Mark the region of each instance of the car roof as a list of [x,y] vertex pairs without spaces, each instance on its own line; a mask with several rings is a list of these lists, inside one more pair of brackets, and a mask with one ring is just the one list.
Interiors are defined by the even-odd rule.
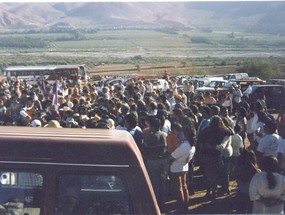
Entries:
[[66,163],[79,163],[84,164],[88,163],[92,164],[113,165],[124,165],[137,166],[143,163],[140,152],[129,132],[125,131],[102,129],[90,129],[68,128],[52,128],[18,127],[2,126],[0,130],[0,160],[35,161],[41,162],[44,161]]
[[265,83],[266,81],[259,79],[261,80],[256,80],[252,79],[254,80],[242,79],[232,79],[229,81],[234,82],[250,82],[248,83],[252,82],[256,82]]
[[273,87],[282,87],[282,85],[270,84],[263,84],[259,85],[253,85],[252,88],[260,88]]

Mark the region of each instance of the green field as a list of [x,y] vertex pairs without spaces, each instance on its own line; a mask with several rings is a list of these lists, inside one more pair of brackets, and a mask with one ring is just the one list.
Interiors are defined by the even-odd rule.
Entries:
[[230,65],[239,63],[250,57],[265,58],[274,58],[280,63],[285,63],[285,35],[260,34],[243,32],[221,31],[216,31],[188,30],[182,31],[166,30],[162,31],[152,30],[101,30],[93,33],[78,32],[60,33],[41,33],[19,34],[0,34],[0,61],[1,67],[16,65],[36,65],[59,64],[70,64],[85,63],[89,68],[93,68],[104,63],[104,65],[138,65],[151,64],[156,65],[168,63],[175,63],[194,66],[198,62],[202,62],[206,65]]
[[30,38],[44,40],[47,46],[40,48],[21,49],[20,47],[15,47],[12,49],[8,47],[0,46],[0,51],[35,51],[39,52],[44,51],[84,51],[88,52],[93,51],[115,51],[119,52],[126,51],[135,51],[146,50],[150,52],[163,51],[177,52],[182,51],[217,50],[267,50],[284,51],[285,47],[285,35],[260,34],[237,32],[221,31],[205,32],[197,30],[170,32],[164,32],[152,30],[116,30],[112,31],[99,31],[96,33],[79,33],[75,35],[75,33],[57,33],[35,34],[4,34],[0,35],[0,41],[4,38],[8,38],[11,40],[17,40],[20,38]]

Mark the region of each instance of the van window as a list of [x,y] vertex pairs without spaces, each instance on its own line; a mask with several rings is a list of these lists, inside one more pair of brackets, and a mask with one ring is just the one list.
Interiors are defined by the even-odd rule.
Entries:
[[248,78],[249,77],[247,73],[232,73],[230,74],[226,74],[224,77],[225,80],[235,79],[239,79]]
[[30,172],[8,171],[0,171],[0,202],[1,206],[5,208],[5,210],[9,211],[18,210],[24,213],[21,214],[27,214],[40,215],[40,208],[42,201],[43,179],[43,175],[35,172]]
[[218,81],[212,81],[206,86],[211,87],[223,87],[224,86],[226,82]]
[[78,174],[67,174],[61,176],[58,178],[56,195],[56,206],[55,210],[57,215],[61,215],[82,214],[86,215],[101,214],[130,214],[130,209],[129,200],[126,188],[121,177],[117,175],[103,174],[90,175]]

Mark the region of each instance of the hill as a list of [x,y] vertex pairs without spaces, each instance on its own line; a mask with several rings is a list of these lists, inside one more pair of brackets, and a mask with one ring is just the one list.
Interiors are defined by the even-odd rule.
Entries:
[[285,33],[285,2],[257,1],[251,2],[111,2],[60,2],[54,3],[50,2],[46,3],[42,2],[36,3],[0,3],[0,28],[2,32],[19,30],[23,31],[32,30],[48,30],[59,23],[76,29],[81,28],[156,28],[186,28],[227,29],[260,32],[267,33]]

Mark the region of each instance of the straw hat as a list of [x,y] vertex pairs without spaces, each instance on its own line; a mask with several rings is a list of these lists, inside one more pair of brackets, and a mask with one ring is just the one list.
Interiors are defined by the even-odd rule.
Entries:
[[64,106],[64,107],[60,109],[60,111],[64,111],[64,112],[72,109],[68,106]]
[[56,120],[51,120],[47,123],[49,124],[44,125],[44,127],[48,127],[59,128],[63,128],[59,125],[61,124]]

